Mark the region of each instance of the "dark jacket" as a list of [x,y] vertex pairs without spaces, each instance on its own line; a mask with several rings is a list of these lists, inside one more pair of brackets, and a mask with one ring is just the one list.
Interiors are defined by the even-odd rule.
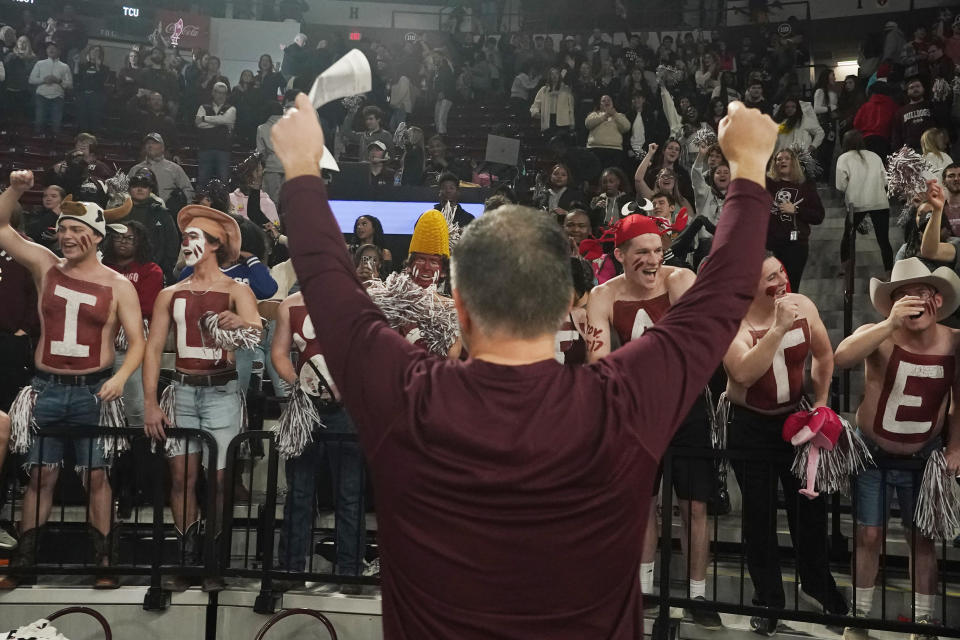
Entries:
[[151,260],[160,266],[164,273],[165,282],[169,284],[176,281],[172,274],[178,258],[180,245],[180,235],[173,218],[158,198],[152,196],[143,202],[134,204],[128,216],[115,222],[122,224],[128,221],[136,221],[142,223],[146,228],[151,250],[150,254]]
[[294,42],[285,46],[281,67],[281,74],[288,80],[305,72],[309,62],[310,52]]
[[[454,222],[462,228],[466,227],[471,222],[474,220],[475,216],[464,210],[462,206],[458,203],[454,218]],[[437,203],[433,207],[439,211],[443,211],[443,204]]]
[[[825,216],[825,211],[813,180],[808,180],[801,184],[786,181],[772,180],[768,178],[766,181],[767,191],[773,196],[773,200],[767,238],[767,247],[771,248],[777,245],[793,242],[807,243],[810,235],[810,226],[822,224]],[[802,200],[797,206],[797,215],[780,214],[777,202],[788,201],[795,203]],[[789,239],[793,230],[797,232],[796,240]]]
[[937,120],[931,103],[926,100],[915,103],[909,103],[901,107],[893,117],[890,137],[892,151],[898,151],[902,145],[907,145],[919,153],[921,150],[920,140],[924,131],[929,128],[937,126]]

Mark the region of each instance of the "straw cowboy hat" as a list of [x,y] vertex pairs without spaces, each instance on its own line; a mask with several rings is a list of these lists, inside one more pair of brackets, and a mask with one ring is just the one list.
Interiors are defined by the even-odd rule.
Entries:
[[892,294],[899,288],[913,284],[926,284],[934,288],[943,297],[943,303],[938,311],[937,321],[941,321],[951,315],[960,303],[960,277],[949,267],[940,267],[932,272],[917,256],[894,263],[889,283],[873,277],[870,282],[870,296],[872,304],[884,317],[888,316],[893,305]]
[[229,215],[218,210],[196,204],[190,204],[181,209],[177,217],[178,226],[181,232],[190,227],[196,227],[216,238],[220,243],[226,247],[229,261],[234,263],[238,258],[241,245],[241,236],[239,226],[235,219]]

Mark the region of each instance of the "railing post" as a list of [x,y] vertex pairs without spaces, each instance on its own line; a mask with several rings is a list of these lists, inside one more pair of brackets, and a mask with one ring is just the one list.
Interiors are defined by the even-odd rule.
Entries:
[[[853,300],[855,292],[856,278],[855,272],[856,268],[856,256],[857,228],[852,224],[856,221],[851,211],[847,211],[845,215],[850,216],[850,236],[847,241],[849,245],[849,258],[845,267],[843,313],[843,335],[844,339],[852,334],[853,330]],[[842,412],[850,412],[851,382],[851,368],[845,368],[842,373]]]
[[[144,598],[143,609],[149,611],[163,610],[170,606],[170,594],[163,591],[162,586],[161,567],[163,560],[163,550],[165,537],[164,530],[164,512],[165,498],[163,489],[165,473],[153,474],[153,504],[152,527],[153,555],[151,567],[150,584]],[[153,455],[161,458],[161,464],[157,467],[161,469],[166,467],[164,450],[161,444]]]
[[660,568],[659,605],[658,615],[651,634],[654,640],[666,640],[672,637],[669,600],[670,596],[670,564],[672,553],[672,484],[670,480],[672,476],[672,459],[673,453],[669,448],[665,454],[662,461],[661,492]]
[[257,536],[265,536],[265,540],[259,545],[263,551],[261,589],[254,603],[254,612],[266,614],[274,613],[280,593],[274,593],[270,574],[273,570],[273,566],[278,472],[279,465],[275,439],[270,432],[268,454],[267,487],[261,529]]

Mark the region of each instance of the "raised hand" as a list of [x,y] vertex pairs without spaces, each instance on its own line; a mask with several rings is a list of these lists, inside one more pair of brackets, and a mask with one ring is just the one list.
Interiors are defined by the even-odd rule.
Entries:
[[306,94],[299,93],[294,106],[287,110],[284,115],[271,129],[271,138],[274,146],[274,150],[284,167],[286,180],[302,175],[319,175],[320,171],[319,163],[324,151],[324,137],[316,112]]
[[901,329],[906,319],[928,310],[928,302],[922,298],[917,296],[904,296],[894,303],[888,316],[888,320],[893,329]]
[[26,170],[18,170],[10,173],[10,188],[21,194],[32,188],[34,184],[34,177],[32,171]]
[[752,180],[763,186],[765,185],[765,170],[767,162],[773,151],[778,131],[777,126],[770,117],[755,109],[746,107],[741,101],[729,102],[727,115],[721,120],[718,130],[718,141],[722,150],[730,165],[732,180],[740,177]]
[[774,328],[784,333],[789,330],[800,316],[800,310],[799,305],[793,297],[788,295],[777,299],[775,302],[775,313]]

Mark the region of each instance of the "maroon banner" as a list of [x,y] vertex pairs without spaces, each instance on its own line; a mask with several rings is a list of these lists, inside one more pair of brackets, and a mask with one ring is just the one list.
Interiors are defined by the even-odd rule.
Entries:
[[165,10],[158,10],[156,14],[161,26],[163,38],[171,46],[175,46],[181,49],[188,49],[197,48],[208,49],[210,40],[210,17],[184,12]]

